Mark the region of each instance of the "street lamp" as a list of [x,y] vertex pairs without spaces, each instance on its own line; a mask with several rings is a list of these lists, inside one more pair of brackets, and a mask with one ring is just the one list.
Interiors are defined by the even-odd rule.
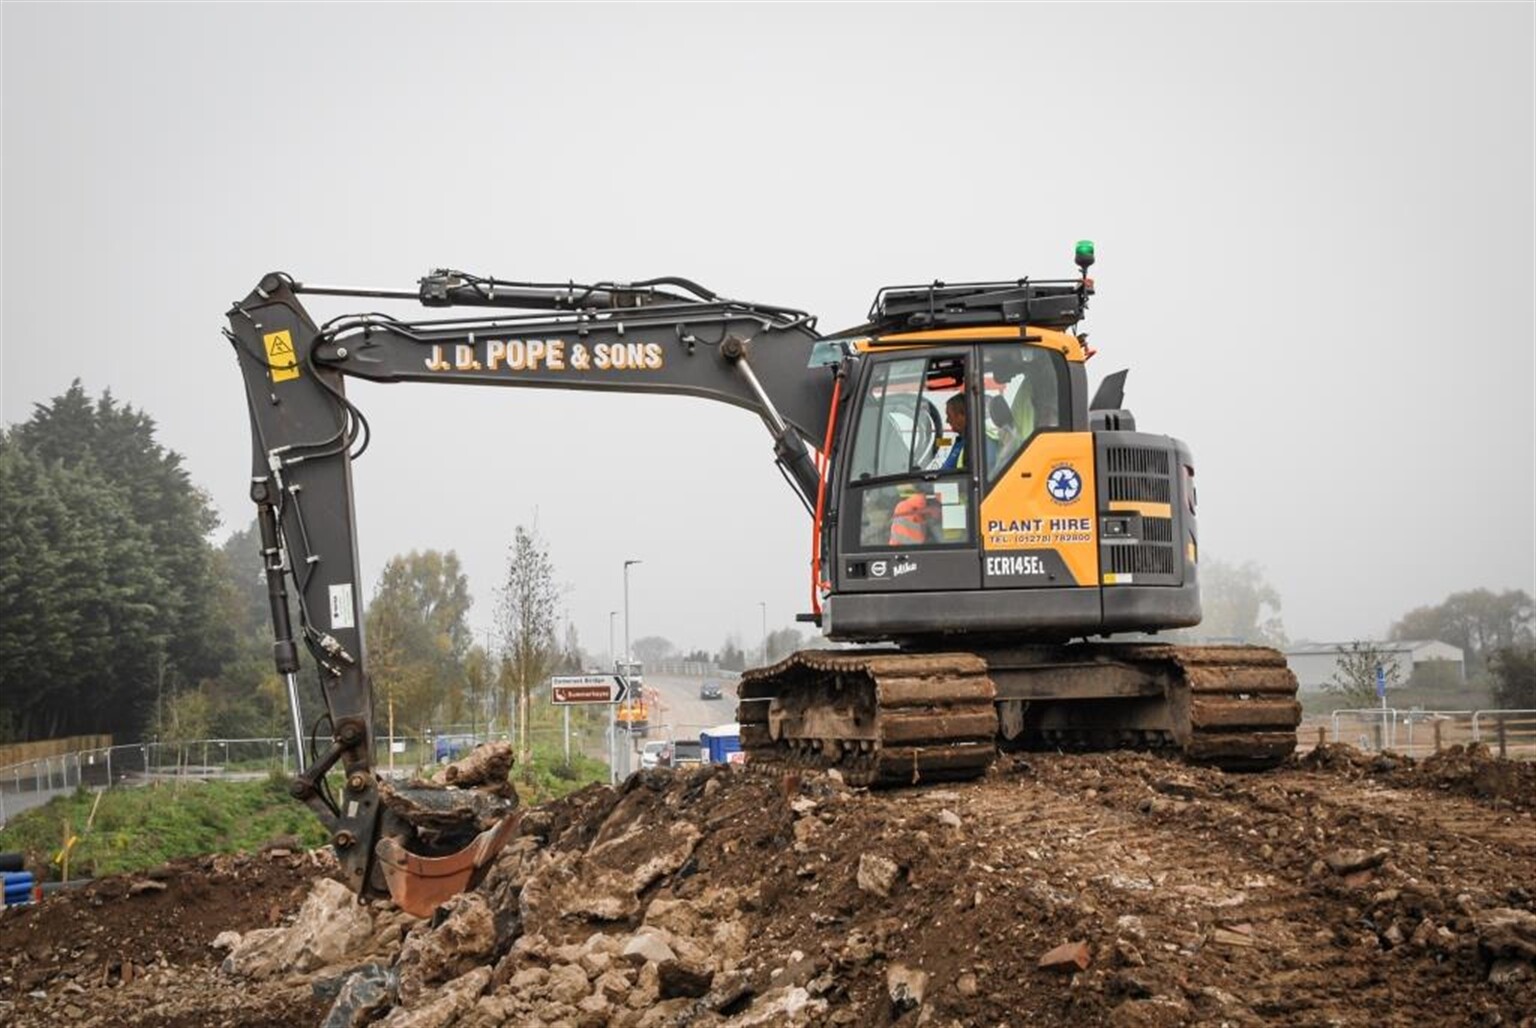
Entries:
[[609,648],[610,662],[616,669],[618,662],[618,656],[615,646],[615,619],[619,612],[615,610],[609,612]]
[[629,586],[629,567],[643,562],[639,559],[624,560],[623,566],[624,586],[624,659],[626,663],[632,661],[630,645]]
[[762,663],[765,667],[769,661],[767,649],[766,610],[766,605],[765,601],[759,601],[758,605],[760,609],[762,628],[762,645],[761,656]]

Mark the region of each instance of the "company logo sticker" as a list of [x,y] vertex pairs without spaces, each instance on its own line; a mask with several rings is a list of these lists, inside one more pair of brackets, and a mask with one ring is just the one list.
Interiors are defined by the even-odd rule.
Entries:
[[887,562],[883,561],[872,561],[870,567],[871,576],[878,578],[885,576],[888,569]]
[[1078,498],[1082,490],[1082,480],[1078,472],[1070,464],[1061,464],[1052,469],[1046,480],[1046,489],[1053,500],[1060,504],[1071,503]]

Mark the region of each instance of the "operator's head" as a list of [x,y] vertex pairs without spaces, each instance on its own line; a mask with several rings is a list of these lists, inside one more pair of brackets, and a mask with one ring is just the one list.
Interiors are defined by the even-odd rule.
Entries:
[[966,426],[966,400],[963,393],[957,393],[949,398],[946,404],[946,415],[949,426],[957,433],[964,433]]

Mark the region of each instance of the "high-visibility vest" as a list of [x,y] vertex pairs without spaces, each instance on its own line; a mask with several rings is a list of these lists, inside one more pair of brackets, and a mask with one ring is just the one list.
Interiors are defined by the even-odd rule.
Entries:
[[927,494],[918,493],[907,497],[898,503],[893,510],[890,530],[889,545],[919,545],[927,541],[927,523],[930,517]]

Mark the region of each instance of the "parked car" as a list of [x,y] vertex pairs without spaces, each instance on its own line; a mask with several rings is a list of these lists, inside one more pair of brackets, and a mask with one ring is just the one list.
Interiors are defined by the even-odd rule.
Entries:
[[641,769],[649,769],[657,767],[663,754],[670,745],[666,740],[654,740],[644,743],[640,751]]
[[714,682],[706,681],[701,686],[699,695],[701,700],[717,700],[722,698],[722,691],[720,685]]

